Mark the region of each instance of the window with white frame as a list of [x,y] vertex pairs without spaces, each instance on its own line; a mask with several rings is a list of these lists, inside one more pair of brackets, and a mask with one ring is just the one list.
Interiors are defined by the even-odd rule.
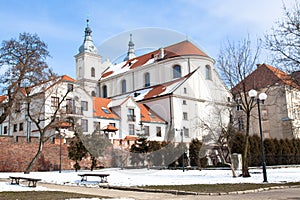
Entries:
[[189,129],[185,127],[183,127],[183,131],[184,137],[189,137]]
[[82,111],[88,111],[88,102],[86,101],[81,101],[81,107]]
[[51,107],[56,107],[57,108],[59,104],[59,97],[51,97]]
[[177,65],[173,66],[173,78],[180,78],[182,76],[181,73],[181,66],[180,65]]
[[135,128],[134,124],[129,124],[129,135],[135,135]]
[[150,74],[148,71],[146,74],[145,72],[144,79],[144,86],[146,87],[150,86]]
[[88,120],[84,119],[81,119],[81,124],[83,133],[84,132],[88,132]]
[[183,112],[183,120],[188,120],[188,113],[187,112]]
[[157,137],[161,137],[162,135],[161,131],[161,127],[156,127],[156,135]]
[[126,80],[122,80],[121,83],[121,93],[123,93],[121,94],[126,93]]
[[91,77],[95,77],[95,68],[93,66],[91,69]]
[[211,67],[208,65],[206,65],[205,68],[206,79],[208,80],[212,80],[211,71]]
[[145,136],[149,136],[150,132],[150,127],[148,126],[144,126],[143,131]]

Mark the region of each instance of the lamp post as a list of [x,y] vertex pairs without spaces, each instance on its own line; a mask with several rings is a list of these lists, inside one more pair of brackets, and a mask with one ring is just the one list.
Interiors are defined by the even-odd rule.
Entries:
[[261,114],[260,109],[260,103],[264,104],[264,100],[265,101],[267,97],[266,93],[260,93],[257,99],[257,91],[253,89],[249,91],[249,96],[250,96],[252,100],[256,100],[258,109],[259,125],[260,137],[261,143],[262,159],[263,177],[263,182],[268,182],[267,179],[266,165],[264,151],[263,137],[262,132]]
[[29,117],[26,113],[25,117],[26,123],[26,134],[27,142],[30,142],[30,134],[29,127],[30,129],[29,124]]

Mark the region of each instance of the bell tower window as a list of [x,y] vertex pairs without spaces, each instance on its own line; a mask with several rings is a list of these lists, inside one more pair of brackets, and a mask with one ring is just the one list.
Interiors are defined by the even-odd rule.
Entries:
[[95,77],[95,68],[93,66],[91,69],[91,77]]

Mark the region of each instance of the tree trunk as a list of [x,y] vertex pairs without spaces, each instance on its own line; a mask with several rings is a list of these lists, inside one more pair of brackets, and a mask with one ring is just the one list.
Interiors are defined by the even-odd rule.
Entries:
[[39,146],[36,154],[31,161],[24,172],[25,174],[29,174],[32,170],[33,167],[36,161],[40,155],[42,151],[44,142],[43,143],[42,139],[40,139],[39,144]]
[[242,155],[242,177],[250,177],[250,175],[248,165],[248,152],[250,147],[249,140],[250,121],[250,111],[246,113],[247,120],[246,121],[247,125],[246,126],[246,133],[244,145],[245,145],[244,148]]

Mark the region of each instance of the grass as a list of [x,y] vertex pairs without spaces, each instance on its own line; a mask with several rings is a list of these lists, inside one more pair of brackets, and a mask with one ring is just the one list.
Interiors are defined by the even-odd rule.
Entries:
[[[73,198],[95,198],[95,196],[82,194],[72,193],[56,191],[23,191],[21,192],[0,192],[0,200],[33,200],[31,199],[40,200],[63,200]],[[97,196],[97,198],[106,198],[102,196],[101,196]]]
[[237,191],[253,190],[255,189],[272,187],[279,186],[291,186],[300,185],[300,182],[294,182],[296,183],[291,183],[277,184],[273,183],[255,184],[246,183],[236,184],[205,184],[185,185],[173,185],[153,186],[146,186],[142,188],[145,188],[152,189],[169,190],[185,191],[201,193],[225,193]]

